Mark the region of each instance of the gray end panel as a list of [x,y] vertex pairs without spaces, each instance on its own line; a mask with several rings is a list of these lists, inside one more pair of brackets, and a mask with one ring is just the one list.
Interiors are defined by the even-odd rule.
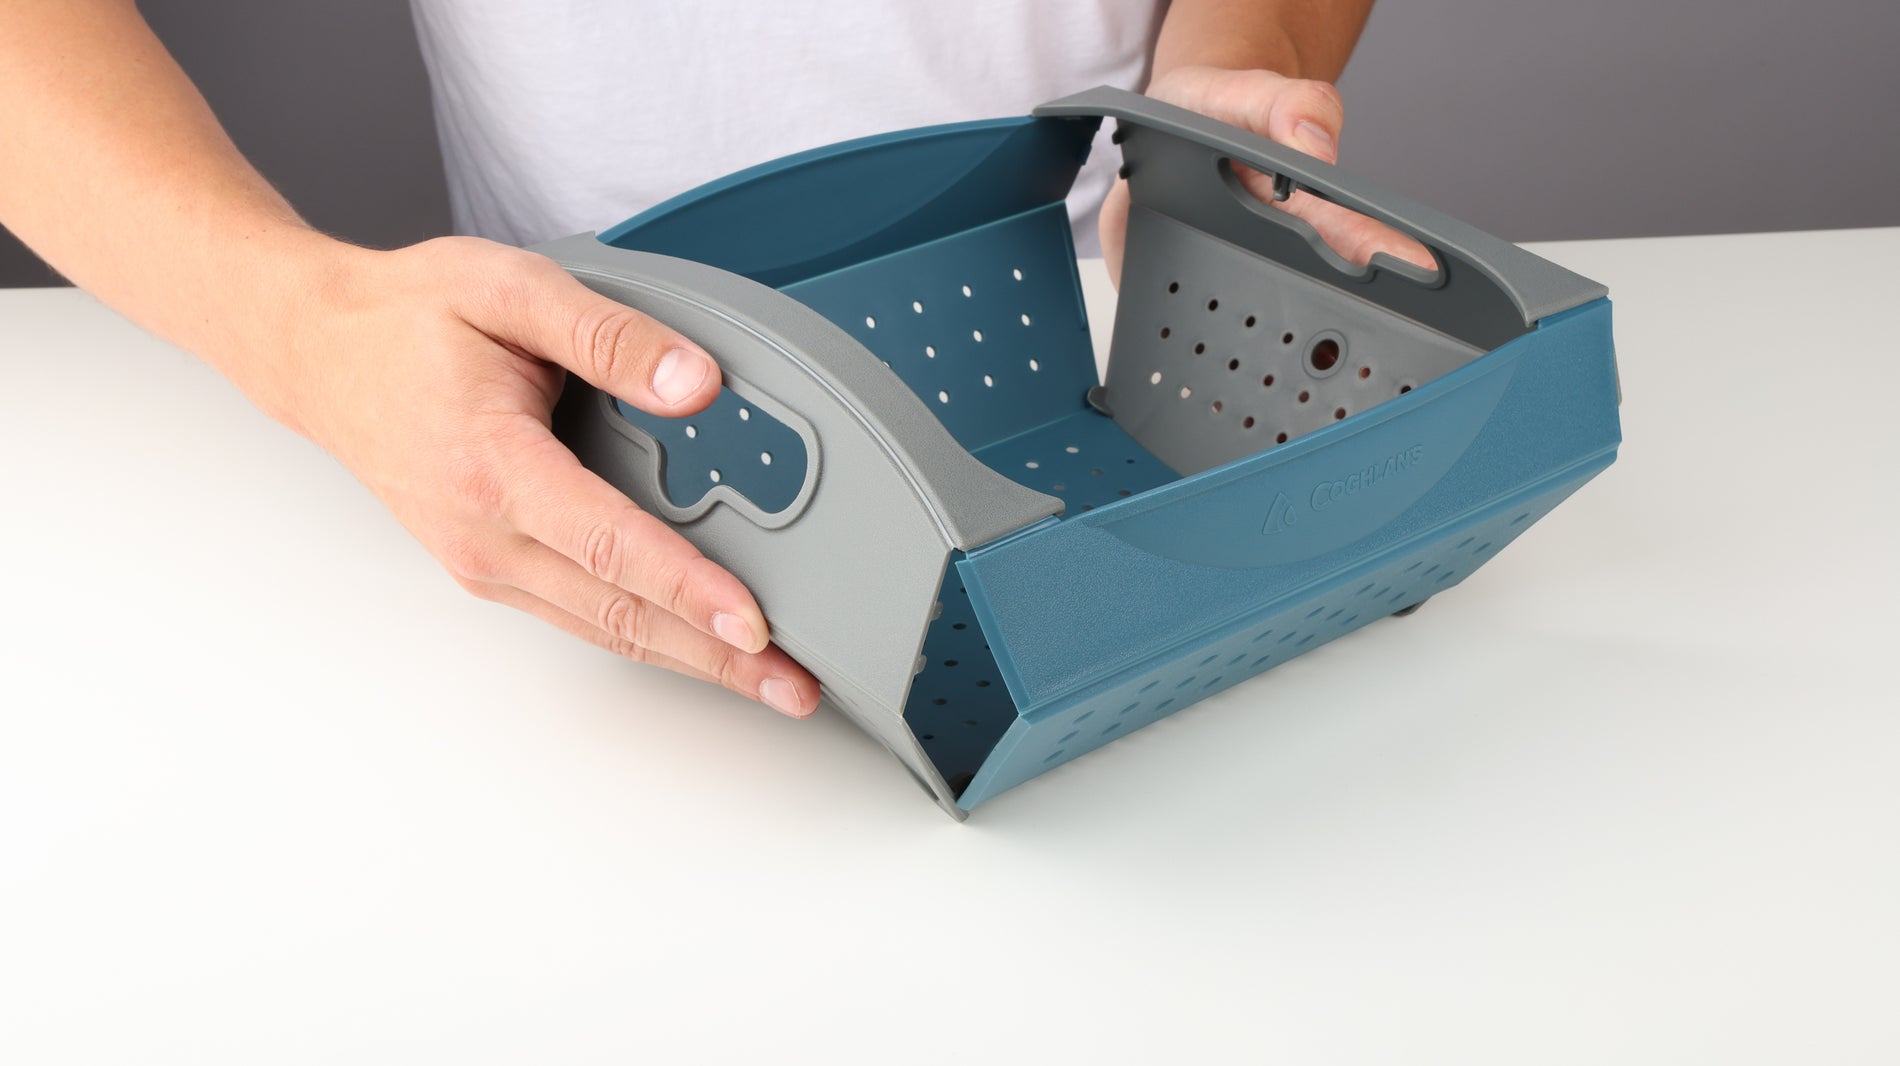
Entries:
[[1136,205],[1129,216],[1127,247],[1141,251],[1125,260],[1104,404],[1122,429],[1180,474],[1194,474],[1256,453],[1394,398],[1481,356],[1482,349],[1425,327],[1226,242],[1214,241],[1176,219]]
[[748,583],[773,626],[775,640],[819,677],[831,699],[899,756],[948,810],[955,799],[903,723],[902,710],[950,551],[977,547],[1059,512],[1061,503],[998,475],[963,451],[909,389],[862,346],[802,304],[739,276],[689,261],[610,248],[584,234],[539,247],[592,289],[664,321],[700,344],[720,362],[729,389],[797,430],[805,441],[808,463],[804,484],[791,506],[767,516],[725,485],[715,487],[701,504],[682,511],[665,495],[661,450],[653,438],[617,414],[607,396],[572,380],[557,411],[557,431],[583,461],[645,509],[667,516],[700,550]]
[[[1105,116],[1117,118],[1133,203],[1179,219],[1211,236],[1276,260],[1324,284],[1337,287],[1487,351],[1524,332],[1542,318],[1606,295],[1605,287],[1466,224],[1345,173],[1320,160],[1205,116],[1138,94],[1102,86],[1040,106],[1034,113],[1044,116]],[[1330,251],[1307,223],[1258,201],[1240,185],[1231,168],[1235,162],[1276,176],[1282,195],[1299,188],[1390,224],[1430,247],[1441,266],[1436,274],[1378,255],[1370,268],[1357,268]],[[1135,247],[1131,238],[1128,259],[1152,253]]]

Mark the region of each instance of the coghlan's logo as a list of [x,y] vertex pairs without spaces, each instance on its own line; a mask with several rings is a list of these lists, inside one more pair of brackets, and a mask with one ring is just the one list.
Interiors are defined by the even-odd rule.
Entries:
[[1294,508],[1286,495],[1282,492],[1277,494],[1269,510],[1263,533],[1270,535],[1281,533],[1295,521]]
[[[1318,482],[1305,497],[1305,504],[1314,512],[1324,511],[1340,501],[1365,492],[1401,476],[1421,462],[1423,457],[1423,444],[1414,444],[1383,459],[1339,478]],[[1266,535],[1275,535],[1284,532],[1296,522],[1297,506],[1283,492],[1277,493],[1270,507],[1261,532]]]

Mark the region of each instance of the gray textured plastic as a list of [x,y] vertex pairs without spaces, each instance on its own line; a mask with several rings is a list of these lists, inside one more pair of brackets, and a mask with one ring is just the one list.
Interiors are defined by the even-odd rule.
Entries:
[[1181,474],[1193,474],[1257,453],[1399,396],[1482,355],[1484,350],[1403,317],[1138,204],[1131,209],[1127,245],[1143,252],[1125,261],[1106,385],[1093,400],[1143,447]]
[[[1290,148],[1191,111],[1127,91],[1100,86],[1038,107],[1037,116],[1115,117],[1133,202],[1218,238],[1262,254],[1322,284],[1343,290],[1486,351],[1528,331],[1538,320],[1608,294],[1605,287],[1459,221]],[[1298,188],[1397,227],[1428,246],[1440,267],[1431,273],[1380,253],[1364,268],[1352,265],[1330,249],[1308,223],[1249,195],[1232,168],[1235,162],[1274,175],[1281,199]]]
[[557,429],[584,463],[641,505],[678,525],[708,557],[730,570],[750,587],[773,626],[776,642],[820,678],[828,700],[897,755],[945,810],[960,819],[966,815],[901,716],[951,552],[986,544],[1061,512],[1062,502],[1006,479],[969,455],[892,371],[850,336],[797,301],[737,275],[688,260],[611,248],[586,233],[537,247],[594,290],[670,324],[705,348],[721,364],[727,389],[797,430],[806,447],[805,481],[791,505],[769,516],[723,484],[683,507],[664,488],[663,451],[653,437],[618,415],[610,397],[572,378],[556,412]]

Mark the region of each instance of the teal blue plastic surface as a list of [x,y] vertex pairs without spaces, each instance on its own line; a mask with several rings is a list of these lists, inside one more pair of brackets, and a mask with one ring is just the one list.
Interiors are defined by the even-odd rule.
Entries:
[[[943,580],[940,615],[929,625],[903,718],[964,810],[1116,738],[1459,583],[1613,459],[1620,437],[1609,301],[1601,298],[1498,333],[1514,338],[1429,381],[1403,379],[1403,353],[1343,364],[1379,392],[1319,428],[1277,440],[1262,429],[1252,453],[1202,470],[1174,470],[1086,397],[1098,382],[1064,200],[1097,123],[1068,117],[961,124],[866,139],[756,167],[667,202],[600,235],[611,246],[694,259],[776,288],[824,316],[889,367],[966,450],[1002,475],[1065,501],[1064,513],[955,557]],[[729,392],[707,413],[680,421],[617,409],[664,447],[666,493],[682,508],[723,482],[770,514],[790,502],[807,470],[797,434],[771,418],[737,419],[744,401]],[[1251,434],[1255,420],[1213,403],[1206,416]],[[686,426],[717,422],[716,444]],[[1252,306],[1227,309],[1254,328]],[[1347,285],[1326,299],[1351,300]]]

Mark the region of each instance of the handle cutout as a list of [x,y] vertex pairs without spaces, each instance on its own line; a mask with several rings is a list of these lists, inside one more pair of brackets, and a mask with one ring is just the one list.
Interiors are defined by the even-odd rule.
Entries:
[[[1425,288],[1435,288],[1443,283],[1442,260],[1432,249],[1412,235],[1375,218],[1339,204],[1321,192],[1301,186],[1285,174],[1262,172],[1223,155],[1215,159],[1220,181],[1243,209],[1294,231],[1313,248],[1315,253],[1348,280],[1361,283],[1381,271],[1398,275]],[[1372,253],[1364,266],[1352,261],[1347,250],[1334,247],[1313,223],[1288,209],[1284,203],[1295,193],[1304,191],[1326,216],[1332,229],[1374,227],[1385,232],[1382,243],[1432,260],[1430,268],[1410,261],[1383,249]],[[1271,183],[1269,197],[1264,198],[1248,186],[1248,176]]]
[[798,503],[808,481],[810,458],[803,435],[760,405],[725,387],[708,408],[691,416],[665,417],[648,413],[614,398],[611,409],[623,421],[650,439],[658,454],[662,490],[668,503],[680,513],[702,512],[710,494],[719,489],[750,505],[766,518],[783,517]]

